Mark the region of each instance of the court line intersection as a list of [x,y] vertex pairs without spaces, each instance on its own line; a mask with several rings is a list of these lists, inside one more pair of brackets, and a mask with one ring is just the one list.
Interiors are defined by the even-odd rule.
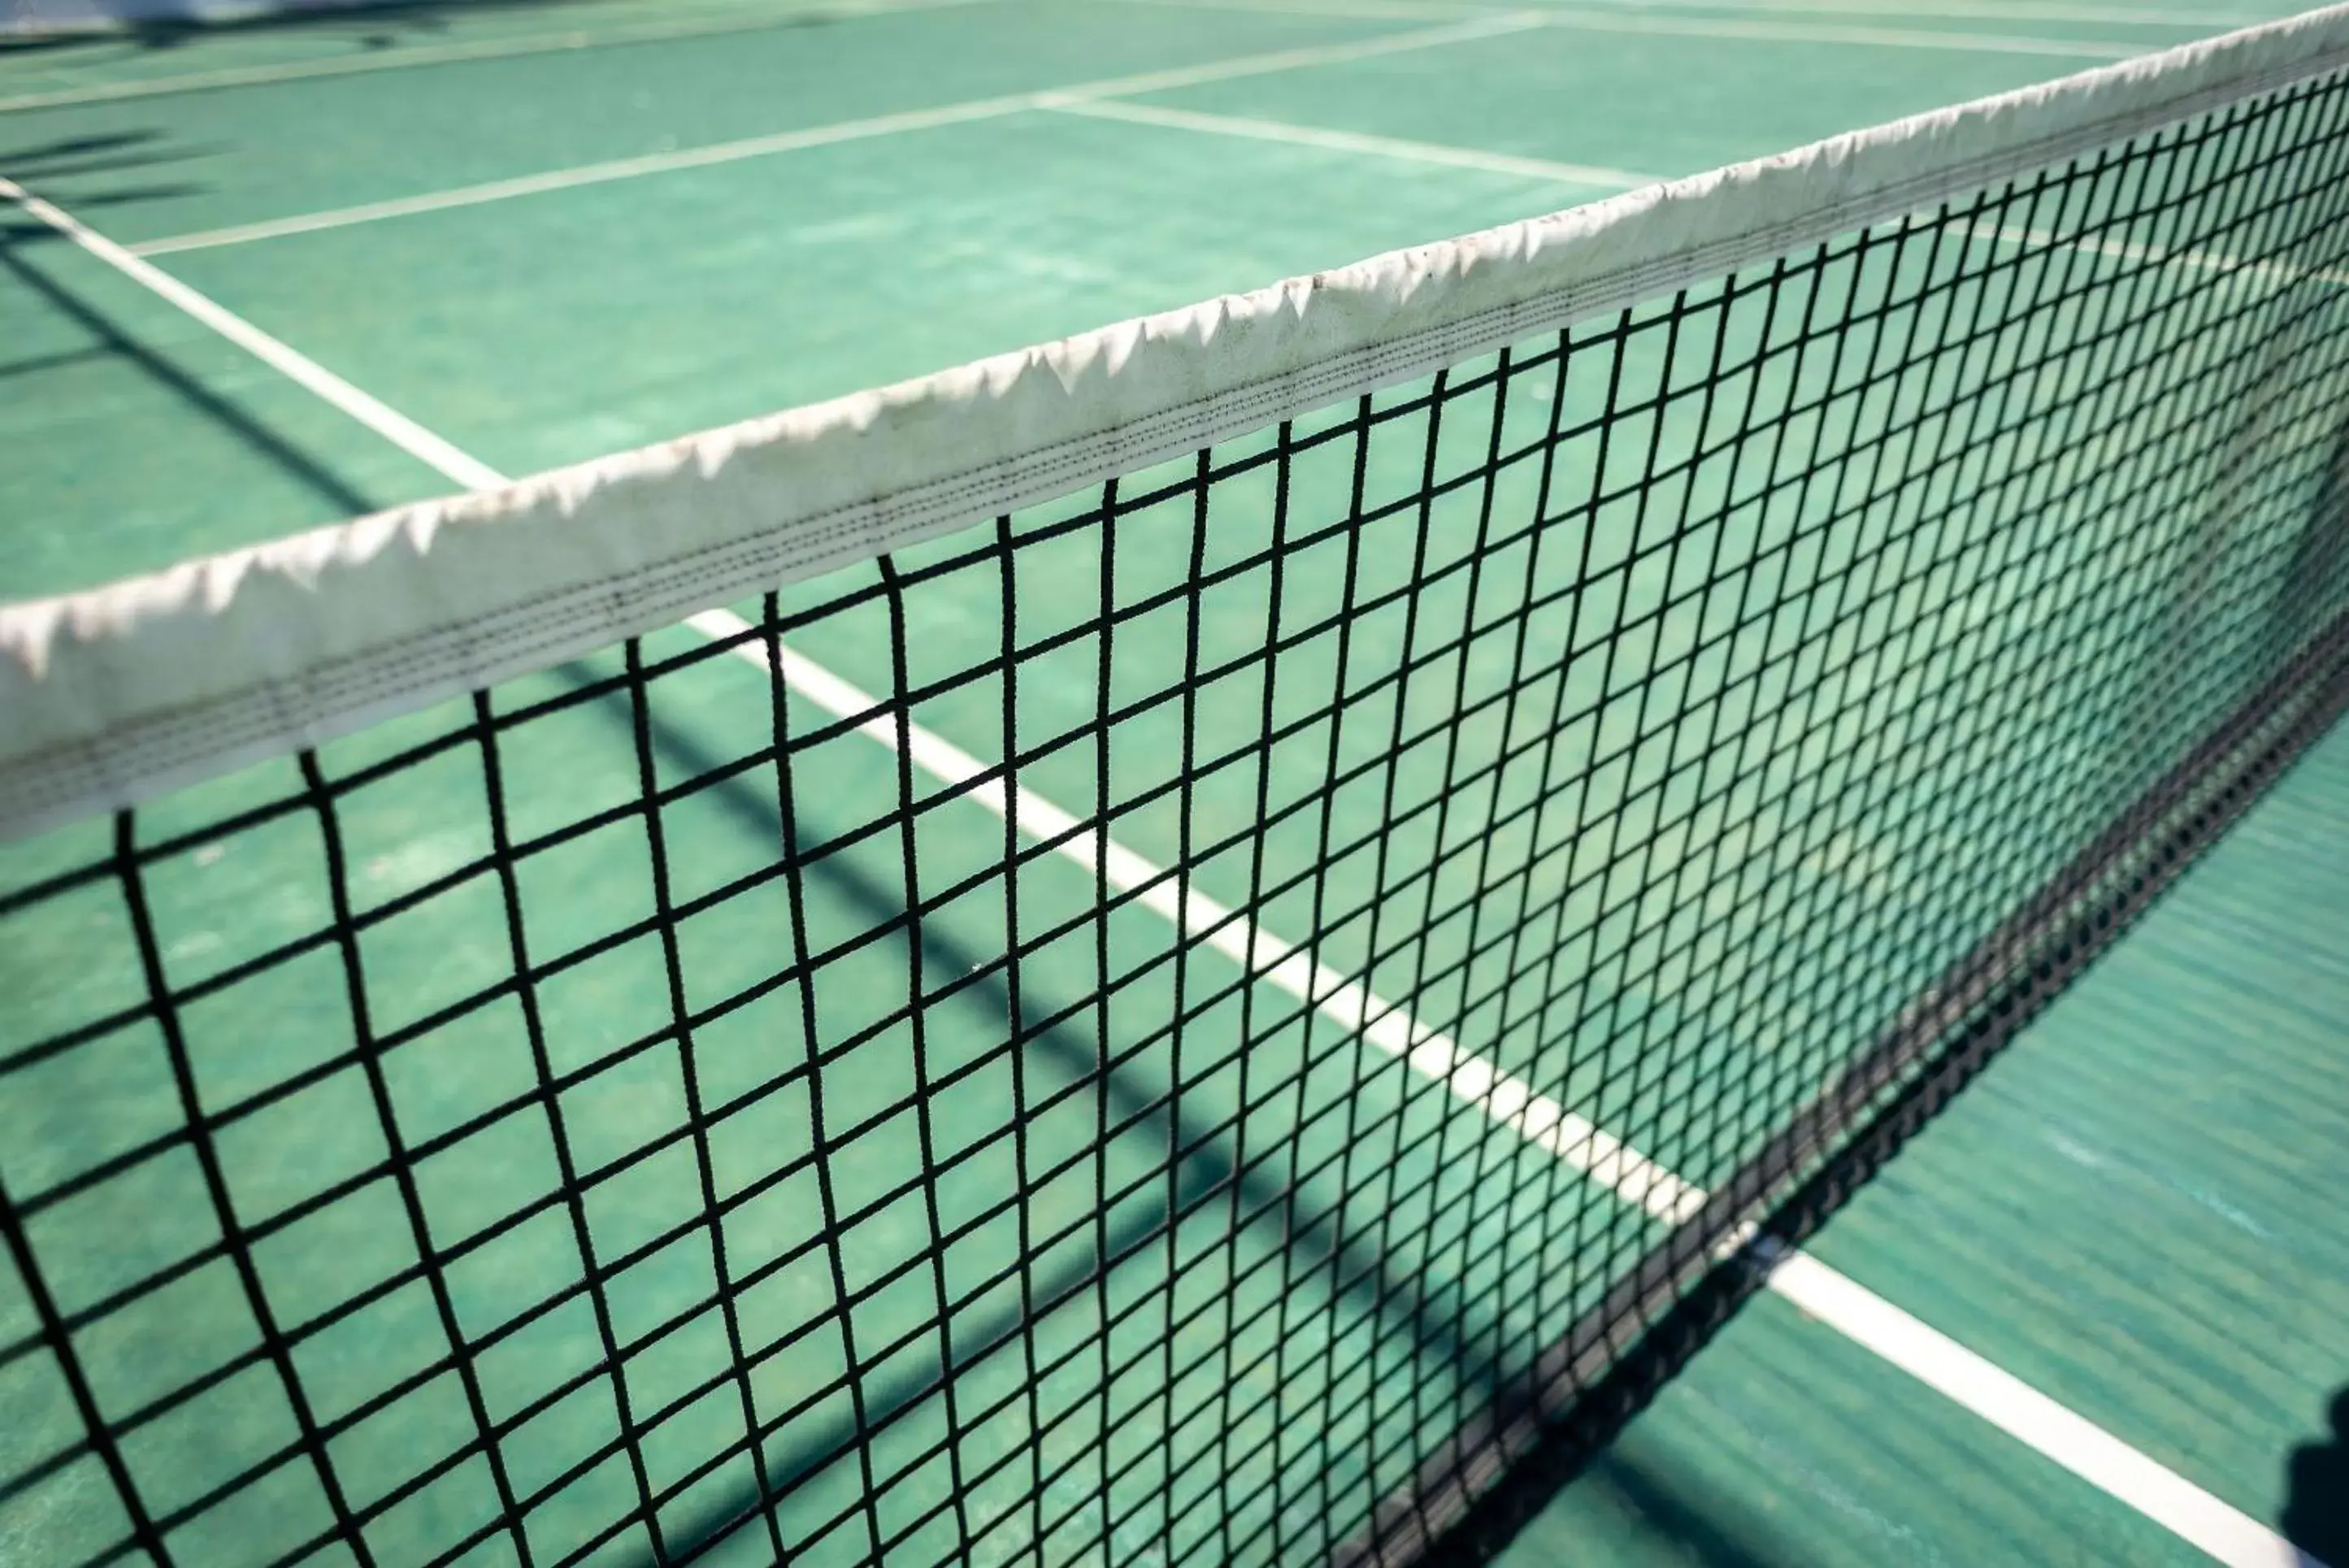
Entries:
[[[1705,1193],[1564,1106],[1232,910],[1025,787],[989,778],[987,764],[899,712],[889,718],[869,694],[789,649],[773,666],[753,627],[730,612],[712,609],[688,623],[763,670],[771,670],[803,699],[841,718],[861,718],[860,730],[947,784],[966,785],[970,798],[1169,920],[1185,940],[1216,949],[1255,981],[1285,992],[1600,1184],[1620,1199],[1670,1224],[1704,1201]],[[1761,1255],[1772,1290],[1808,1314],[2232,1568],[2323,1568],[2280,1535],[1807,1254]],[[42,198],[0,179],[0,196],[464,488],[504,483],[499,472]],[[1513,30],[1516,15],[1431,34]],[[1191,77],[1243,63],[1229,62],[1122,81]],[[1391,48],[1428,46],[1430,33],[1388,39]],[[1246,57],[1249,71],[1286,68],[1261,56]],[[1321,52],[1298,49],[1282,55],[1298,60]],[[1331,48],[1368,50],[1376,41]]]

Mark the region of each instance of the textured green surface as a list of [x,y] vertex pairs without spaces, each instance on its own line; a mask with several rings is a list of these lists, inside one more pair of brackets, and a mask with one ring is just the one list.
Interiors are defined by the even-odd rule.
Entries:
[[147,97],[165,91],[251,86],[254,78],[285,79],[401,71],[472,60],[659,43],[681,37],[817,26],[867,14],[936,8],[988,0],[393,0],[389,3],[193,26],[175,25],[168,19],[140,27],[42,35],[0,34],[0,103],[35,96]]
[[1819,1255],[1906,1302],[1942,1329],[2256,1517],[2278,1517],[2287,1450],[2322,1432],[2327,1398],[2349,1381],[2349,1142],[2340,1132],[2349,1088],[2349,731],[2328,739],[1923,1138],[1822,1238]]
[[0,452],[6,471],[5,511],[0,511],[0,598],[28,597],[165,566],[184,556],[252,543],[449,488],[445,480],[147,291],[74,248],[7,216],[0,220],[0,313],[12,327],[0,341]]
[[[2338,1218],[2349,1196],[2349,1151],[2339,1131],[2349,1079],[2349,969],[2339,935],[2349,920],[2349,732],[2335,732],[1827,1229],[1813,1252],[2259,1521],[2281,1521],[2291,1451],[2324,1436],[2324,1407],[2349,1376],[2349,1240]],[[1531,1526],[1506,1560],[1515,1568],[1556,1563],[1755,1564],[1896,1562],[2190,1563],[2206,1560],[1848,1343],[1765,1296],[1661,1397],[1608,1458]]]
[[[1589,191],[1529,178],[1035,112],[732,164],[163,258],[163,265],[488,462],[515,472],[570,461],[1575,201]],[[2349,870],[2315,848],[2349,834],[2349,747],[2336,738],[1826,1236],[1822,1256],[2258,1517],[2276,1516],[2283,1458],[2349,1371],[2340,1141]],[[37,169],[41,188],[119,239],[152,238],[904,109],[1402,30],[1425,21],[1223,7],[1023,0],[813,22],[657,40],[537,51],[552,29],[732,27],[762,7],[456,6],[300,28],[239,28],[157,49],[128,42],[0,53],[0,96],[480,45],[531,52],[0,114],[0,174]],[[2177,1542],[1776,1302],[1764,1300],[1526,1537],[1518,1563],[2185,1563]],[[0,264],[0,598],[78,587],[443,489],[442,481],[102,267],[10,220]],[[2095,63],[2079,56],[1557,30],[1165,92],[1145,102],[1662,174],[1684,172]],[[315,846],[297,834],[173,868],[190,905],[175,979],[320,918]],[[57,1096],[66,1113],[0,1135],[11,1179],[49,1179],[167,1116],[151,1040],[123,1038]],[[365,896],[388,898],[479,847],[419,829],[474,781],[419,778],[355,815]],[[446,1126],[521,1082],[512,1021],[489,1019],[402,1068],[393,1091],[419,1129]],[[126,985],[119,930],[90,926],[0,948],[0,985],[80,1006]],[[492,910],[448,909],[439,930],[387,933],[369,966],[409,1012],[499,941]],[[624,722],[591,712],[527,758],[529,810],[570,811],[631,766]],[[657,956],[625,948],[556,998],[588,1053],[656,1023]],[[327,1045],[243,1017],[197,1020],[207,1095],[253,1094]],[[598,1076],[577,1114],[615,1152],[681,1119],[675,1060],[655,1054]],[[642,911],[644,862],[633,852],[533,894],[570,938]],[[2000,16],[1906,18],[1890,7],[1797,22],[2159,43],[2194,29]],[[350,1151],[293,1127],[234,1178],[260,1212],[316,1187]],[[764,845],[722,793],[675,824],[683,877],[710,884]],[[155,1171],[150,1232],[92,1219],[88,1291],[125,1256],[171,1243],[186,1173]],[[270,1401],[227,1402],[164,1440],[224,1467],[268,1433]],[[372,1356],[438,1333],[409,1300],[321,1349],[363,1393]],[[729,666],[671,710],[701,744],[724,748],[760,683]],[[512,1347],[497,1397],[523,1398],[582,1355],[585,1325],[564,1320]],[[442,1392],[391,1414],[357,1440],[395,1465],[464,1420]],[[809,826],[895,785],[883,753],[852,736],[827,758],[839,789]],[[568,1238],[521,1235],[461,1281],[466,1311],[495,1320],[501,1279]],[[429,1179],[456,1231],[488,1221],[500,1188],[454,1158]],[[992,636],[985,597],[925,600],[926,657]],[[904,896],[890,852],[820,894],[842,922]],[[474,1475],[395,1521],[420,1542],[479,1505]],[[237,1312],[202,1279],[159,1308],[235,1340]],[[59,1529],[104,1528],[78,1470],[47,1501]],[[978,696],[923,717],[983,751],[989,714]],[[520,1126],[466,1156],[540,1171],[544,1152]],[[1078,907],[1089,890],[1050,866],[1020,891],[1039,909]],[[1264,614],[1244,593],[1208,609],[1211,636],[1247,637]],[[1089,688],[1081,671],[1027,694],[1056,728]],[[598,1220],[616,1240],[657,1219],[660,1182]],[[337,986],[332,966],[289,980],[281,1024]],[[876,1259],[922,1239],[921,1216],[889,1214],[870,1239]],[[1040,961],[1037,985],[1087,986],[1088,954]],[[924,862],[947,865],[991,830],[974,812]],[[834,995],[903,985],[899,948]],[[361,1239],[405,1223],[357,1204],[329,1217]],[[875,680],[875,643],[846,639],[825,657]],[[792,1217],[768,1214],[745,1245],[786,1246]],[[188,1542],[191,1561],[237,1561],[247,1542]],[[877,1307],[870,1333],[930,1311],[927,1300]],[[593,1514],[625,1477],[599,1471],[578,1500]],[[125,1379],[151,1350],[92,1346]],[[1086,776],[1074,759],[1039,770],[1064,795]],[[874,1179],[907,1155],[902,1134],[875,1142]],[[1172,825],[1143,821],[1142,847],[1170,855]],[[348,1282],[290,1272],[288,1299]],[[1002,1169],[979,1161],[966,1195],[1001,1189]],[[1243,791],[1207,814],[1226,827],[1251,809]],[[1126,567],[1143,577],[1182,566],[1143,551]],[[308,1528],[294,1506],[250,1528]]]
[[[111,215],[109,233],[129,241],[817,126],[1368,35],[1378,26],[1354,19],[1085,5],[1072,0],[1002,0],[996,4],[861,18],[829,25],[275,84],[242,90],[18,112],[5,120],[13,144],[128,130],[155,135],[140,149],[160,161],[56,186],[61,201],[160,181],[195,187]],[[526,234],[534,219],[531,205],[481,212],[480,227]],[[894,143],[901,170],[923,161],[919,142]],[[737,207],[728,229],[742,232],[745,208]]]
[[[171,269],[492,463],[517,472],[585,458],[1604,192],[1536,178],[1034,112],[164,258]],[[833,19],[752,31],[427,65],[0,116],[0,163],[129,243],[915,109],[1409,30],[1420,21],[1172,5],[990,0],[987,4]],[[2,286],[26,291],[36,268],[54,296],[29,300],[29,376],[0,418],[0,454],[22,478],[0,535],[0,597],[77,587],[439,489],[320,409],[269,420],[274,441],[174,378],[173,351],[239,398],[305,402],[153,300],[42,240],[19,244]],[[1671,175],[2076,67],[2076,57],[1547,31],[1189,88],[1142,100]],[[352,43],[344,24],[226,31],[156,51],[114,43],[0,57],[12,71],[63,59],[96,79],[340,57]],[[438,47],[530,33],[553,16],[586,30],[647,25],[637,7],[600,5],[406,15],[397,40]],[[148,453],[135,472],[93,472],[74,442]],[[188,406],[181,437],[139,434],[143,410]],[[100,517],[96,548],[48,518]],[[221,463],[254,468],[250,484],[210,480]]]
[[1499,1560],[1508,1568],[1822,1568],[1895,1563],[1963,1568],[1990,1563],[2084,1568],[2123,1563],[2150,1568],[2188,1568],[2209,1560],[2130,1509],[2106,1498],[1778,1298],[1757,1298],[1588,1470],[1535,1520]]
[[[1149,127],[1033,113],[473,211],[464,210],[165,258],[175,272],[336,364],[363,365],[369,389],[502,466],[518,471],[564,462],[906,376],[1392,247],[1542,210],[1588,193],[1557,182],[1351,157],[1320,149],[1199,138]],[[357,267],[384,269],[367,314],[349,313],[344,283]],[[1299,211],[1299,190],[1317,193],[1311,213]],[[746,234],[745,212],[772,215]],[[1202,182],[1204,154],[1218,178]]]
[[1211,111],[1252,115],[1673,176],[1770,153],[1860,127],[2084,69],[2106,60],[2062,53],[1941,52],[1858,44],[1833,47],[1747,36],[1643,36],[1557,28],[1459,45],[1442,51],[1330,65],[1270,78],[1216,83],[1163,96],[1169,104]]

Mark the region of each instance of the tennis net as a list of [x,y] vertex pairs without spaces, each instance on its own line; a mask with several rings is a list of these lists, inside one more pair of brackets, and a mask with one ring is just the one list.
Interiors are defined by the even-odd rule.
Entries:
[[0,616],[0,1535],[56,1563],[364,1562],[1413,1562],[1485,1553],[1638,1407],[1801,1241],[2339,713],[2349,685],[2349,20],[2333,11],[749,427]]

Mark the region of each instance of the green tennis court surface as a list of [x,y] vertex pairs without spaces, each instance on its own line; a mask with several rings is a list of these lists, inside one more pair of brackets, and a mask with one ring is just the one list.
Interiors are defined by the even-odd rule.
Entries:
[[[1022,1516],[981,1541],[981,1562],[1087,1542],[1099,1563],[1287,1557],[1311,1519],[1185,1490],[1191,1473],[1319,1467],[1322,1514],[1382,1493],[1382,1457],[1450,1428],[1502,1347],[1588,1303],[1547,1299],[1506,1261],[1512,1236],[1633,1257],[1665,1226],[1458,1097],[1433,1092],[1327,1010],[1270,1006],[1226,951],[1170,956],[1167,915],[1146,899],[1094,921],[1107,882],[682,629],[327,746],[337,780],[417,747],[432,751],[350,792],[324,838],[303,813],[179,848],[144,881],[153,942],[110,887],[35,908],[0,931],[0,1058],[85,1026],[0,1096],[0,1171],[11,1192],[64,1189],[35,1238],[67,1311],[194,1260],[80,1345],[117,1412],[218,1377],[143,1428],[127,1458],[179,1510],[303,1439],[304,1426],[367,1411],[330,1445],[361,1511],[471,1438],[529,1410],[502,1475],[477,1458],[406,1495],[367,1530],[376,1562],[429,1562],[500,1505],[500,1488],[553,1498],[532,1515],[535,1559],[772,1560],[774,1539],[740,1525],[763,1484],[841,1523],[795,1562],[854,1561],[920,1520],[907,1560],[950,1554],[971,1517]],[[1950,1],[1871,12],[1847,7],[1158,4],[419,5],[305,22],[0,47],[0,171],[483,462],[522,474],[1574,203],[2248,23],[2262,13]],[[1592,615],[1660,608],[1644,657],[1726,690],[1767,668],[1804,607],[1749,639],[1715,642],[1684,582],[1702,561],[1783,555],[1788,570],[1846,578],[1890,547],[1893,513],[1806,545],[1833,489],[1744,535],[1680,538],[1671,519],[1735,490],[1739,471],[1694,463],[1679,489],[1593,506],[1586,556],[1568,562],[1489,523],[1547,482],[1512,451],[1651,388],[1654,454],[1706,445],[1652,338],[1624,336],[1609,380],[1571,379],[1529,347],[1217,450],[1232,474],[1195,528],[1183,463],[1110,531],[1059,529],[1074,503],[1006,523],[999,568],[969,535],[791,590],[795,649],[866,691],[927,690],[907,720],[982,757],[1035,751],[1021,781],[1041,802],[1114,816],[1119,842],[1341,973],[1397,964],[1423,1015],[1541,1011],[1552,1048],[1630,1037],[1708,1043],[1565,1097],[1690,1181],[1723,1178],[1735,1140],[1699,1094],[1787,1040],[1695,1026],[1682,1010],[1728,944],[1784,947],[1822,981],[1823,1011],[1781,1030],[1865,1028],[1951,895],[1961,842],[1798,832],[1734,804],[1664,843],[1692,877],[1739,862],[1779,890],[1696,932],[1594,929],[1571,985],[1519,993],[1519,950],[1600,920],[1601,847],[1545,837],[1532,768],[1558,714],[1587,715],[1587,752],[1638,729],[1597,658],[1512,685],[1509,644],[1576,648]],[[2320,749],[1817,1243],[1820,1257],[2261,1524],[2283,1518],[2287,1459],[2349,1376],[2349,1247],[2327,1208],[2349,1181],[2329,1112],[2344,1088],[2349,753]],[[1522,1563],[2199,1562],[2172,1534],[1789,1304],[1758,1302],[1513,1549]],[[150,291],[11,209],[0,247],[0,597],[62,592],[433,494],[448,481]],[[265,1562],[330,1526],[337,1504],[292,1463],[171,1537],[174,1561]],[[2027,649],[2059,691],[2062,672],[2143,659],[2192,607],[2139,605],[2112,623],[2051,628],[1985,588],[1978,635]],[[7,1501],[34,1554],[78,1562],[124,1529],[95,1459],[47,1471]],[[1823,294],[1888,301],[2019,243],[1993,227],[1928,254],[1821,264]],[[41,1363],[0,1367],[0,1397],[36,1418],[0,1438],[0,1475],[31,1471],[80,1428]],[[143,843],[312,787],[293,761],[202,786],[140,815]],[[1806,329],[1745,301],[1693,322],[1671,364],[1702,369]],[[1953,753],[1904,786],[1999,832],[2014,781]],[[0,849],[12,886],[110,854],[111,823]],[[2092,484],[2042,521],[2092,573],[2112,524]],[[1575,808],[1671,814],[1640,760],[1596,778]],[[1386,518],[1267,557],[1267,529],[1393,500]],[[1855,708],[1810,741],[1815,797],[1882,716]],[[2070,359],[2023,385],[2038,410],[2118,395]],[[1300,698],[1349,664],[1406,671],[1330,712]],[[2137,733],[2044,719],[2054,748],[2105,750],[2127,773]],[[1448,818],[1506,823],[1484,853],[1531,868],[1497,893]],[[278,1334],[254,1323],[254,1276],[319,1407],[279,1394]],[[175,1046],[137,1012],[159,963],[181,994]],[[1793,405],[1811,385],[1774,369],[1734,389],[1744,407]],[[717,1199],[740,1290],[730,1312],[698,1219]],[[363,915],[365,932],[252,974],[239,966]],[[499,842],[541,843],[513,880],[458,875]],[[797,757],[789,794],[761,747],[792,731],[837,731]],[[1428,923],[1398,952],[1374,913],[1396,891]],[[657,1531],[608,1528],[647,1489],[668,1495]],[[1827,897],[1866,912],[1832,940],[1801,914]],[[195,1104],[220,1121],[206,1153],[166,1137]],[[450,1313],[478,1347],[470,1386],[444,1355]],[[759,1418],[789,1441],[706,1459]],[[1446,1301],[1488,1308],[1473,1334],[1436,1335]],[[444,1289],[414,1277],[419,1222],[443,1260]],[[2059,275],[2069,253],[2016,264],[2000,286]],[[32,1331],[23,1291],[0,1295],[0,1335]],[[628,802],[672,789],[651,844]],[[1472,716],[1372,768],[1434,716]],[[2169,520],[2165,551],[2198,547],[2196,514]],[[2230,309],[2299,284],[2241,279]]]

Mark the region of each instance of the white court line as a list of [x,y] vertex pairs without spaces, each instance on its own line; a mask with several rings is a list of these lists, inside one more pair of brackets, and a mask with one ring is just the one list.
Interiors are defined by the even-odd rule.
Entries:
[[1470,0],[1452,4],[1452,0],[1118,0],[1122,4],[1174,5],[1188,8],[1361,19],[1438,21],[1498,14],[1502,7],[1477,4]]
[[1297,125],[1286,122],[1207,113],[1111,100],[1068,99],[1039,106],[1054,111],[1204,133],[1283,143],[1618,190],[1660,182],[1665,177],[1609,168],[1557,161],[1427,142]]
[[691,21],[636,24],[454,44],[425,45],[382,52],[305,61],[215,69],[134,81],[109,83],[0,98],[0,112],[181,94],[427,66],[566,52],[601,47],[777,30],[811,16],[864,16],[989,3],[986,0],[838,0],[801,12],[745,16],[738,13]]
[[142,260],[65,212],[0,176],[0,199],[9,200],[82,248],[430,466],[458,484],[474,490],[506,483],[501,474],[202,294]]
[[[1667,176],[1491,152],[1475,149],[1122,101],[1071,99],[1038,105],[1045,110],[1206,133],[1286,143],[1614,189],[1630,189],[1664,181]],[[2240,272],[2244,276],[2349,285],[2349,273],[2338,269],[2298,268],[2273,262],[2250,263],[2224,253],[2171,248],[2150,243],[2083,239],[2059,240],[2053,231],[1961,222],[1951,231],[1994,243],[2018,244],[2058,244],[2062,248],[2131,260],[2147,259],[2199,269]]]
[[1541,14],[1547,25],[1572,30],[1793,43],[1818,43],[1965,52],[1988,52],[2120,60],[2157,51],[2162,44],[1869,27],[1736,21],[1723,18],[1688,19],[1564,8],[1545,8]]
[[[1499,1122],[1669,1224],[1688,1217],[1704,1195],[1549,1096],[1417,1023],[1410,1014],[1195,888],[1179,888],[1174,875],[1023,786],[983,778],[988,765],[942,737],[909,721],[904,726],[904,746],[915,764],[948,785],[970,785],[969,798],[1001,819],[1015,812],[1019,831],[1039,840],[1061,839],[1054,850],[1175,926],[1185,938],[1225,954],[1248,976],[1305,1002],[1350,1034],[1357,1034]],[[804,657],[784,648],[779,670],[791,689],[838,718],[874,713],[877,700]],[[751,626],[729,611],[712,610],[687,623],[714,639],[749,635]],[[885,711],[865,720],[858,730],[895,752],[900,745],[899,724]],[[767,669],[764,643],[752,640],[732,649]]]
[[[675,151],[647,154],[378,202],[154,239],[129,246],[135,255],[160,255],[274,239],[792,152],[812,148],[1108,99],[1474,41],[1551,26],[1584,30],[1937,48],[1961,48],[2119,58],[2147,52],[2136,45],[1841,27],[1803,28],[1764,23],[1697,22],[1566,10],[1522,10],[1481,15],[1445,26],[1343,44],[1316,46],[852,120]],[[1259,8],[1249,0],[1131,0],[1138,4],[1244,10]]]
[[397,198],[141,242],[129,247],[137,255],[156,255],[257,242],[781,154],[796,151],[999,117],[1032,109],[1024,95],[883,115],[686,150],[631,157]]
[[[1665,176],[1516,156],[1448,145],[1301,126],[1283,122],[1106,100],[1071,99],[1039,106],[1049,110],[1186,130],[1293,144],[1609,188],[1630,189],[1664,181]],[[2251,263],[2225,253],[2168,247],[2153,243],[2058,238],[2054,231],[1975,223],[1953,223],[1952,232],[2002,244],[2057,244],[2060,248],[2129,260],[2147,259],[2191,268],[2240,273],[2244,277],[2349,285],[2349,270],[2296,267],[2275,262]]]
[[[2123,60],[2159,50],[2165,44],[1841,26],[1818,26],[1707,17],[1702,19],[1640,15],[1636,10],[1598,11],[1543,5],[1537,12],[1543,25],[1567,30],[1794,43],[1816,43]],[[1245,12],[1293,10],[1314,15],[1337,14],[1344,0],[1121,0],[1121,3]]]
[[2166,1529],[2229,1568],[2325,1568],[2323,1564],[2272,1531],[1859,1284],[1805,1254],[1789,1251],[1773,1265],[1769,1288],[1802,1310]]
[[2240,28],[2268,19],[2265,13],[2148,10],[2120,6],[2001,3],[1996,0],[1976,5],[1945,0],[1609,0],[1627,10],[1687,9],[1770,14],[1842,14],[1941,18],[1974,18],[2022,22],[2044,21],[2154,26]]
[[701,147],[604,161],[437,192],[153,240],[129,247],[135,255],[156,255],[254,242],[787,153],[811,148],[1013,115],[1056,103],[1160,90],[1474,41],[1541,26],[1536,14],[1517,11],[1348,43],[1313,46],[1224,59],[1193,67],[1132,75],[878,116]]
[[1639,16],[1585,10],[1555,9],[1543,12],[1549,25],[1578,30],[1795,43],[1823,43],[1886,47],[1919,48],[1944,52],[1987,52],[2121,60],[2158,50],[2160,44],[1840,26],[1823,26]]
[[2153,243],[2060,238],[2051,230],[1970,223],[1952,225],[1971,238],[2018,245],[2040,244],[2128,260],[2145,260],[2198,269],[2235,273],[2244,276],[2280,280],[2287,284],[2310,281],[2349,286],[2349,271],[2329,268],[2302,268],[2277,262],[2252,262],[2221,252],[2172,248]]
[[[1066,836],[1055,850],[1169,920],[1185,938],[1222,952],[1249,976],[1291,995],[1526,1138],[1668,1225],[1692,1214],[1706,1194],[1515,1075],[1495,1067],[1386,1001],[1195,889],[1179,888],[1172,874],[1024,787],[988,779],[978,759],[910,720],[876,712],[873,697],[788,648],[773,664],[751,625],[724,609],[695,615],[687,624],[713,639],[750,636],[729,650],[776,675],[804,699],[842,719],[866,714],[858,730],[948,784],[970,784],[969,798],[1038,839]],[[1814,1259],[1773,1253],[1771,1287],[1823,1322],[2232,1568],[2324,1568],[2261,1525]],[[501,483],[502,475],[212,300],[136,257],[53,205],[0,181],[0,193],[78,244],[464,486]]]

